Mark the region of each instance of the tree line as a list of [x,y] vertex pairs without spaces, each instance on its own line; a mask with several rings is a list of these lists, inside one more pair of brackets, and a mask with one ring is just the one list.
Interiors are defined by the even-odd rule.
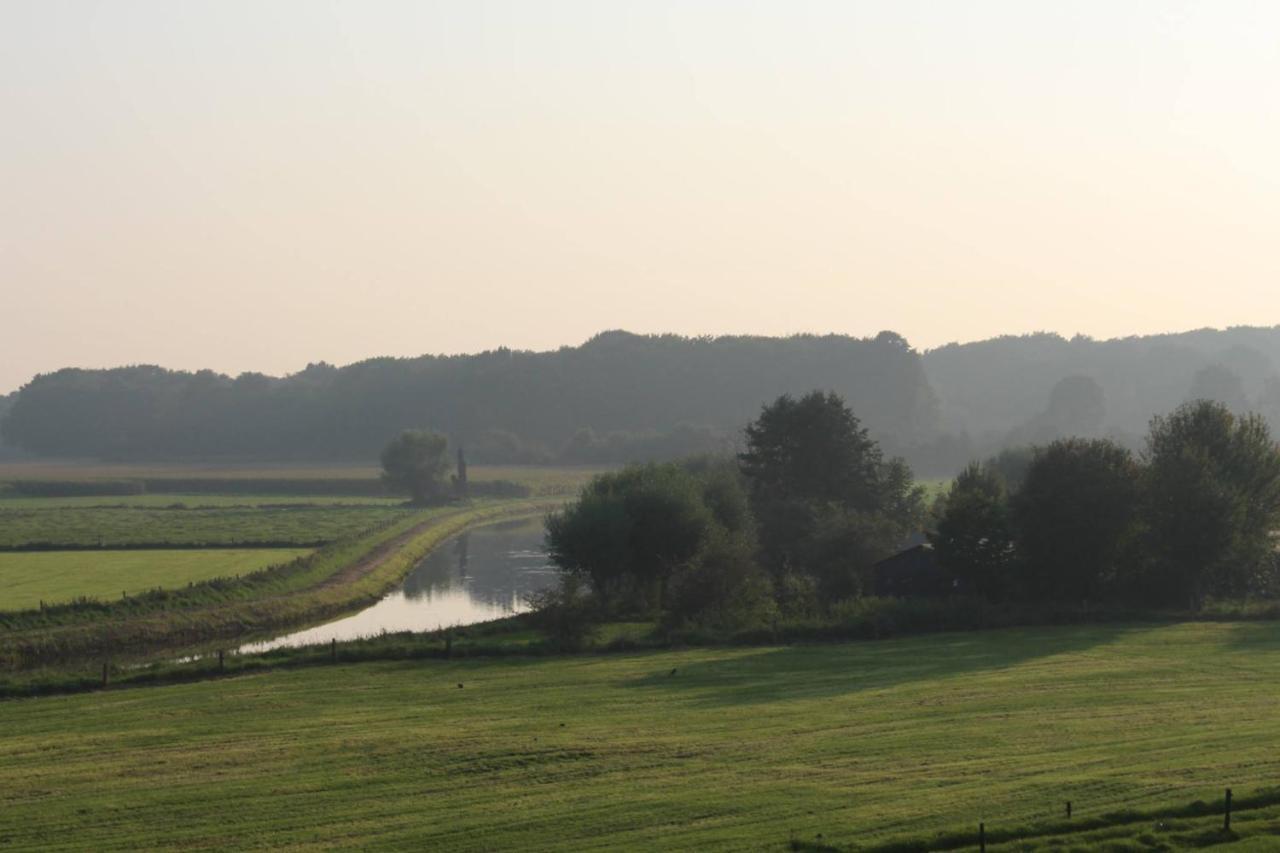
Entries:
[[638,465],[595,477],[576,501],[546,519],[549,552],[569,583],[554,601],[543,602],[545,611],[587,613],[586,598],[601,613],[657,613],[670,623],[720,626],[765,623],[780,616],[818,615],[823,603],[867,592],[867,566],[894,550],[925,518],[924,493],[901,458],[888,458],[844,401],[833,392],[813,392],[797,399],[784,394],[768,405],[745,430],[745,449],[736,457],[701,457],[679,462]]
[[1276,547],[1280,524],[1280,456],[1266,421],[1256,414],[1237,415],[1220,403],[1199,399],[1151,421],[1144,448],[1138,455],[1108,439],[1065,438],[1022,452],[1007,452],[983,464],[972,464],[959,475],[936,507],[937,525],[931,536],[940,564],[967,589],[988,598],[1070,602],[1118,601],[1142,605],[1199,608],[1208,597],[1270,596],[1280,591]]
[[745,448],[735,457],[697,458],[675,463],[637,465],[596,477],[575,501],[546,519],[548,549],[567,583],[541,602],[548,623],[568,633],[605,614],[658,614],[668,624],[718,627],[767,624],[780,618],[820,619],[875,592],[875,565],[926,528],[944,580],[937,593],[1004,602],[1022,601],[1086,607],[1092,603],[1122,603],[1148,607],[1198,608],[1209,598],[1280,593],[1275,537],[1280,528],[1280,453],[1262,417],[1235,414],[1218,402],[1196,400],[1152,421],[1144,450],[1138,455],[1110,440],[1070,438],[1005,453],[965,468],[930,508],[905,461],[887,457],[843,400],[834,393],[813,392],[797,399],[785,394],[766,406],[745,429]]
[[760,401],[817,387],[830,388],[849,401],[887,454],[904,457],[916,471],[930,477],[952,473],[967,461],[1010,448],[1068,437],[1108,438],[1138,453],[1149,418],[1191,399],[1213,399],[1235,412],[1256,411],[1280,429],[1280,328],[1233,328],[1100,341],[1047,334],[1011,336],[917,352],[893,331],[874,336],[702,337],[605,332],[582,345],[545,352],[498,350],[471,355],[371,359],[340,368],[320,362],[287,377],[172,371],[149,365],[100,370],[66,369],[38,376],[9,398],[0,397],[0,440],[37,455],[116,460],[357,460],[374,456],[387,436],[408,424],[431,428],[466,446],[474,461],[495,464],[593,464],[674,459],[693,454],[734,452],[742,424],[752,417]]
[[340,368],[319,362],[282,379],[251,372],[232,378],[210,371],[188,372],[145,366],[100,370],[67,369],[36,377],[18,392],[0,426],[5,441],[39,455],[120,460],[200,459],[353,460],[375,457],[389,436],[410,425],[440,432],[466,447],[473,461],[489,463],[593,463],[675,458],[693,453],[726,452],[760,400],[818,385],[834,389],[871,414],[867,425],[877,434],[915,442],[937,429],[936,408],[917,354],[892,332],[872,338],[826,336],[693,338],[608,332],[579,345],[542,353],[500,349],[473,355],[372,359]]

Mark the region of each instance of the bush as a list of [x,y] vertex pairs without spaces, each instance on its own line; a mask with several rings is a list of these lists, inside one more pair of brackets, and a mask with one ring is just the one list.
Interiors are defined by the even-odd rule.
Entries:
[[543,631],[552,645],[560,651],[579,651],[594,641],[599,629],[600,617],[599,608],[591,596],[585,593],[582,583],[575,576],[564,574],[559,585],[531,594],[527,600],[532,609],[531,620],[534,626]]

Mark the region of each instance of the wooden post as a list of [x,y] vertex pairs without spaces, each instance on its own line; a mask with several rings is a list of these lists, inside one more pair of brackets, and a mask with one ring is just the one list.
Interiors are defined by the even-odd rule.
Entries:
[[985,824],[980,821],[979,830],[979,845],[981,853],[985,853]]
[[336,638],[333,638],[331,642],[331,663],[337,663],[337,653]]
[[102,667],[102,676],[101,680],[103,688],[109,684],[109,665],[107,661],[104,661]]
[[1072,805],[1071,801],[1066,801],[1066,816],[1069,820],[1072,816]]
[[1232,792],[1230,788],[1225,789],[1225,799],[1224,818],[1223,831],[1226,832],[1230,831],[1231,810],[1232,798]]
[[225,667],[224,650],[219,649],[218,654],[218,666],[220,671],[224,671]]

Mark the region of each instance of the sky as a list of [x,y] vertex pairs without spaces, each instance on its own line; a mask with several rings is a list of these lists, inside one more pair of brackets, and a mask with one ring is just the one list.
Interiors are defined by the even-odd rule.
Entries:
[[692,334],[874,333],[892,328],[919,348],[1038,329],[1103,337],[1280,320],[1280,3],[984,0],[576,2],[191,0],[0,0],[0,394],[58,367],[156,363],[175,368],[288,373],[320,360],[341,364],[367,357],[574,345],[605,329]]

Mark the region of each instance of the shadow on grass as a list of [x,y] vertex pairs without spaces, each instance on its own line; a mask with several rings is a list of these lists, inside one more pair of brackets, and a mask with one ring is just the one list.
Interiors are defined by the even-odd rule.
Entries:
[[663,669],[625,683],[626,687],[683,694],[691,701],[711,705],[733,705],[826,697],[1007,669],[1038,659],[1084,651],[1113,642],[1132,632],[1152,630],[1152,626],[1100,625],[937,634],[890,640],[778,647],[680,665],[674,670]]
[[1271,622],[1243,622],[1232,625],[1223,647],[1232,651],[1245,650],[1259,653],[1280,652],[1280,624]]

